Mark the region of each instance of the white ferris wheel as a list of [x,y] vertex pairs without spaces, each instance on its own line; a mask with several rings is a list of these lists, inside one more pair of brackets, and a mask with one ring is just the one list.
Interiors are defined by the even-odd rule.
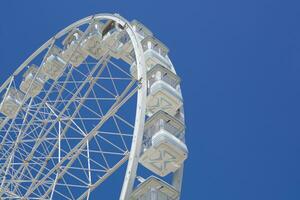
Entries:
[[0,86],[1,99],[0,104],[0,199],[90,199],[91,192],[100,188],[112,175],[125,165],[120,191],[113,191],[120,194],[120,200],[180,200],[183,171],[183,163],[189,153],[185,144],[185,133],[183,103],[180,87],[180,80],[168,56],[168,48],[156,38],[150,30],[136,20],[129,22],[117,14],[97,14],[75,22],[58,33],[39,48]]

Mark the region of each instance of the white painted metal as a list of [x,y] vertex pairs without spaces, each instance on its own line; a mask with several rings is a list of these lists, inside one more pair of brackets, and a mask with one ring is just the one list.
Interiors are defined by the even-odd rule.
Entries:
[[184,137],[184,132],[185,128],[183,122],[179,119],[176,117],[172,116],[166,112],[160,110],[153,115],[149,118],[147,120],[145,124],[144,131],[144,146],[149,147],[147,144],[151,139],[153,135],[160,131],[162,129],[166,130],[168,132],[176,137],[182,141],[183,141]]
[[63,44],[65,48],[62,52],[62,57],[65,61],[69,61],[74,67],[78,67],[87,57],[87,53],[81,48],[81,39],[83,35],[83,32],[78,29],[74,29],[76,30],[71,31],[68,35],[63,42]]
[[127,30],[131,40],[135,53],[138,72],[137,76],[140,83],[140,89],[138,95],[136,113],[135,123],[135,127],[132,142],[129,160],[123,185],[120,197],[120,200],[128,200],[133,189],[134,183],[136,176],[139,159],[140,153],[142,148],[143,131],[145,119],[146,106],[145,102],[146,102],[147,89],[146,80],[146,73],[145,62],[142,48],[141,44],[138,40],[136,34],[131,26],[127,21]]
[[86,39],[83,40],[82,45],[82,49],[86,51],[86,53],[96,59],[100,59],[104,54],[105,53],[105,49],[103,46],[102,42],[102,38],[103,24],[99,22],[95,22],[92,27],[91,30]]
[[112,20],[110,20],[104,25],[103,30],[103,46],[104,46],[108,49],[110,49],[109,54],[113,57],[117,59],[119,59],[121,55],[120,49],[123,45],[121,38],[122,38],[126,36],[126,31],[123,30],[124,26]]
[[183,162],[187,157],[188,150],[185,144],[169,132],[164,129],[160,129],[151,139],[151,143],[149,147],[146,147],[140,159],[141,164],[155,173],[163,177],[167,175],[172,172],[174,172],[180,168]]
[[48,79],[47,75],[44,72],[40,71],[39,73],[38,67],[34,65],[30,67],[29,68],[24,75],[24,80],[21,82],[20,89],[23,93],[27,93],[29,97],[34,97],[38,95],[40,93],[44,86],[44,84]]
[[169,114],[174,115],[176,114],[178,109],[182,106],[182,99],[178,91],[162,80],[157,80],[159,81],[156,81],[151,85],[149,89],[149,93],[147,101],[147,113],[150,115],[160,110],[162,110],[169,113]]
[[15,118],[18,113],[19,108],[20,108],[25,97],[25,95],[20,91],[15,88],[11,87],[5,95],[0,105],[0,112],[9,118],[13,119],[14,118]]
[[132,26],[134,30],[137,35],[139,41],[141,41],[145,38],[149,36],[153,36],[153,33],[144,25],[140,22],[136,20],[132,20],[131,23]]
[[148,70],[158,64],[168,67],[171,65],[167,58],[167,53],[168,55],[169,50],[163,43],[156,38],[152,36],[149,36],[144,39],[143,38],[142,44],[144,52],[145,60],[147,67]]
[[[148,82],[148,87],[147,110],[147,115],[151,116],[153,114],[160,110],[167,112],[174,116],[181,107],[183,103],[182,97],[178,89],[180,81],[179,77],[174,73],[172,72],[170,68],[165,67],[160,64],[156,64],[155,66],[151,67],[148,66],[147,78]],[[136,67],[134,62],[130,68],[131,75],[136,78]]]
[[[130,65],[134,63],[135,59],[135,54],[131,53],[133,52],[133,47],[132,43],[130,39],[127,35],[123,35],[123,36],[121,39],[122,44],[119,49],[121,59],[122,59]],[[130,23],[133,28],[133,29],[136,34],[138,41],[141,42],[144,38],[149,36],[153,36],[152,32],[146,27],[142,24],[136,20],[134,20]]]
[[165,176],[171,172],[175,172],[176,170],[180,168],[183,162],[187,157],[188,150],[185,144],[173,135],[168,132],[165,130],[160,130],[159,132],[155,134],[152,138],[152,144],[151,148],[152,148],[159,152],[160,155],[164,155],[162,157],[162,161],[166,164],[165,169],[162,169],[161,176]]
[[[164,110],[176,118],[180,115],[178,110],[182,105],[182,99],[179,86],[179,80],[167,55],[168,51],[167,47],[153,37],[152,32],[136,20],[129,22],[117,14],[98,14],[78,21],[61,31],[43,45],[26,60],[0,88],[0,92],[4,97],[3,101],[0,106],[0,112],[4,113],[3,118],[0,114],[0,180],[1,184],[0,199],[16,198],[23,199],[50,199],[59,197],[61,199],[89,199],[92,191],[101,184],[128,160],[120,200],[129,200],[133,190],[142,148],[145,116],[147,103],[161,95],[170,95],[179,99],[172,111]],[[184,133],[176,134],[151,134],[151,148],[165,149],[182,155],[184,151]],[[175,191],[178,199],[181,186],[183,166],[182,162],[185,158],[177,157],[176,166],[167,170],[172,171],[182,166],[174,175],[173,187],[164,182],[165,187]],[[118,112],[127,104],[132,96],[137,96],[136,105],[135,122],[130,122]],[[132,76],[124,67],[110,59],[111,57],[135,66],[135,72]],[[24,78],[20,85],[20,89],[24,92],[23,96],[17,95],[12,95],[11,90],[18,85],[18,77],[23,74]],[[37,57],[44,55],[40,67],[35,67],[27,71],[25,66],[31,66]],[[111,120],[119,132],[101,130]],[[133,129],[131,134],[123,133],[120,122]],[[159,196],[160,192],[152,190],[151,195],[156,198],[163,199],[165,195]],[[126,87],[122,91],[116,81],[127,81]],[[120,137],[120,143],[115,143],[109,139],[110,135]],[[110,88],[100,83],[105,80],[111,80]],[[114,75],[113,69],[124,74],[124,78]],[[181,129],[182,117],[174,123]],[[126,136],[131,138],[131,148],[125,141]],[[111,156],[118,156],[119,162],[112,162]],[[63,50],[57,42],[63,39]],[[94,154],[102,158],[99,162],[95,160]],[[108,110],[102,106],[105,102],[109,106]],[[149,88],[147,101],[147,79]],[[103,142],[111,148],[105,148]],[[81,173],[72,173],[77,169]],[[154,182],[162,183],[154,178]],[[147,77],[146,70],[150,70]],[[151,82],[152,75],[155,81]],[[94,108],[88,107],[90,103]],[[73,178],[73,182],[67,181]],[[93,57],[93,61],[88,56]]]
[[136,188],[131,195],[131,196],[130,200],[172,200],[177,199],[179,195],[178,191],[167,183],[160,179],[153,176],[152,176],[140,184]]
[[42,64],[42,71],[50,78],[54,80],[56,80],[61,77],[67,65],[66,64],[66,63],[61,56],[61,49],[55,46],[52,46],[50,50],[50,54],[45,60]]

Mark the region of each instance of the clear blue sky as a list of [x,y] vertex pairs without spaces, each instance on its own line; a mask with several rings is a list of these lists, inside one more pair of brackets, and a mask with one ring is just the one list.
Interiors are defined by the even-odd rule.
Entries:
[[[254,0],[250,1],[232,0],[202,0],[168,1],[156,0],[140,1],[136,0],[126,1],[113,1],[87,0],[83,1],[59,0],[43,1],[39,0],[1,0],[0,5],[0,84],[4,81],[33,51],[60,29],[79,19],[92,14],[106,12],[119,13],[128,19],[138,19],[147,25],[171,50],[170,55],[182,80],[183,93],[185,100],[187,131],[187,141],[190,151],[190,156],[186,164],[182,200],[300,200],[300,194],[300,88],[300,1],[276,0]],[[116,192],[113,187],[105,193],[94,192],[94,197]],[[109,195],[102,198],[110,199]]]

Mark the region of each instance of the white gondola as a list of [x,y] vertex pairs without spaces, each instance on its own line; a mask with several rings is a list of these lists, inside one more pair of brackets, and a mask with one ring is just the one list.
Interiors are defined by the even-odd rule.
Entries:
[[103,24],[99,22],[97,22],[92,25],[91,31],[83,41],[81,45],[83,50],[89,55],[94,58],[96,59],[100,59],[105,53],[105,49],[103,46],[102,42],[103,37],[102,39]]
[[129,36],[124,32],[120,38],[120,43],[118,51],[121,59],[130,65],[134,63],[135,59],[135,55],[133,49],[132,42],[130,40]]
[[130,200],[174,200],[178,198],[179,194],[177,190],[172,186],[164,181],[156,177],[152,176],[137,186],[137,188],[133,191],[131,195]]
[[147,109],[147,114],[150,115],[160,110],[162,110],[174,116],[178,111],[178,109],[182,106],[183,102],[182,97],[180,93],[177,89],[178,85],[179,85],[180,81],[179,77],[167,68],[159,64],[158,64],[153,67],[147,72],[148,86]]
[[153,34],[147,27],[137,20],[132,20],[131,23],[132,26],[134,31],[137,33],[138,40],[141,41],[145,38],[149,36],[153,36]]
[[[164,44],[154,37],[153,36],[152,34],[148,33],[150,35],[144,34],[142,34],[146,37],[141,40],[141,41],[145,57],[146,67],[147,71],[151,70],[150,69],[158,64],[166,67],[171,70],[171,65],[169,60],[167,57],[169,50]],[[136,62],[132,63],[130,69],[132,76],[136,78],[137,77]],[[140,37],[142,37],[141,35],[140,33]],[[133,52],[130,53],[133,54]]]
[[184,130],[184,126],[182,122],[170,115],[163,111],[159,111],[152,116],[148,119],[145,125],[145,129],[144,133],[143,144],[144,149],[140,158],[140,163],[147,168],[158,175],[165,176],[172,172],[174,172],[181,167],[182,164],[187,157],[188,151],[186,146],[183,141],[184,136],[183,134]]
[[[132,42],[131,42],[129,37],[127,34],[121,38],[121,42],[124,44],[121,46],[119,51],[122,52],[121,57],[123,60],[129,64],[132,64],[135,60],[135,55],[134,55]],[[138,21],[137,20],[133,20],[131,23],[132,26],[134,31],[135,31],[138,41],[142,41],[145,37],[152,36],[153,36],[153,34],[148,28]]]
[[49,55],[45,60],[45,61],[42,65],[42,71],[51,79],[55,80],[59,78],[63,73],[66,67],[66,62],[62,59],[61,54],[61,49],[55,46],[53,46],[49,53]]
[[126,39],[126,31],[124,31],[122,27],[121,27],[113,21],[111,20],[109,20],[103,27],[102,35],[103,37],[103,46],[105,49],[109,49],[109,52],[110,56],[115,57],[113,58],[119,59],[121,55],[120,48],[123,44],[122,40]]
[[185,128],[184,123],[182,120],[175,117],[161,110],[160,110],[146,120],[144,131],[144,136],[145,148],[149,147],[149,145],[146,145],[147,141],[152,138],[153,134],[154,135],[162,129],[163,129],[181,140],[183,140],[183,133]]
[[81,38],[83,34],[83,32],[78,29],[74,29],[76,30],[71,31],[68,35],[63,41],[64,49],[62,53],[62,56],[65,61],[69,62],[72,66],[76,67],[80,65],[86,59],[88,55],[82,48],[80,42],[81,42]]
[[154,37],[152,36],[148,36],[142,40],[142,46],[144,51],[145,59],[146,64],[148,69],[150,69],[156,65],[159,64],[167,67],[170,68],[170,63],[167,57],[169,50],[164,44]]
[[39,70],[37,66],[33,65],[25,72],[25,73],[23,76],[24,78],[20,85],[20,90],[26,94],[30,97],[34,97],[38,95],[41,91],[44,86],[44,84],[48,79],[47,75],[41,70]]
[[[163,66],[160,64],[156,64],[155,66],[147,69],[148,87],[147,110],[147,115],[151,115],[159,110],[163,110],[173,115],[175,115],[180,107],[182,106],[183,102],[181,94],[178,90],[178,86],[180,82],[180,78],[168,68]],[[137,71],[135,63],[130,66],[130,72],[133,77],[137,79]]]
[[4,97],[0,105],[0,112],[10,119],[12,119],[16,117],[20,108],[21,107],[25,97],[24,93],[23,93],[15,88],[10,88]]

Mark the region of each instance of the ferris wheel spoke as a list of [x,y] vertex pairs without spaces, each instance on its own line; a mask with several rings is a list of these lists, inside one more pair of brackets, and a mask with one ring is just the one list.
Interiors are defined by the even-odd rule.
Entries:
[[[30,159],[37,148],[37,146],[42,142],[37,142],[33,148],[31,154],[29,154],[29,157]],[[56,124],[54,123],[53,122],[51,128],[47,129],[49,130],[47,131],[46,132],[42,137],[40,141],[44,141],[43,140],[48,133],[46,133],[50,131],[53,126],[53,124]],[[100,60],[98,64],[97,64],[92,72],[93,73],[95,72],[100,65],[101,61]],[[76,95],[78,94],[80,90],[78,90],[73,96],[73,98],[67,103],[70,105],[74,96],[78,96]],[[66,106],[64,110],[60,112],[62,113],[60,115],[62,115],[66,109],[68,107]],[[83,88],[84,84],[83,85],[82,83],[81,88]],[[44,127],[41,129],[45,129]],[[104,65],[105,66],[104,64],[102,67],[102,69]],[[62,116],[58,116],[60,117]],[[41,133],[40,135],[42,135]],[[87,83],[87,80],[86,81]]]
[[103,141],[107,143],[113,147],[121,152],[123,152],[123,153],[127,151],[125,150],[124,150],[117,145],[111,142],[111,141],[100,135],[95,136],[98,137]]
[[[82,160],[80,158],[82,157],[78,157],[78,159],[77,159],[79,164],[82,170],[83,168],[84,169],[84,166]],[[68,149],[69,150],[73,149],[72,148],[68,140],[69,139],[65,139]],[[87,179],[88,175],[86,171],[86,170],[83,170],[84,174]],[[85,134],[82,136],[84,137],[87,135]],[[85,155],[80,154],[83,156]],[[63,166],[62,164],[61,169]]]
[[129,122],[125,119],[119,115],[117,114],[115,114],[115,117],[124,123],[128,126],[134,129],[134,125]]
[[[62,182],[64,183],[64,187],[65,185],[67,192],[68,190],[68,194],[72,197],[71,198],[66,196],[67,195],[60,193],[62,192],[56,191],[54,192],[56,193],[67,199],[74,200],[72,199],[76,199],[75,198],[72,193],[70,189],[70,187],[66,182],[64,178],[62,176]],[[47,194],[48,195],[43,195],[45,196],[49,195]],[[52,190],[53,192],[55,191],[53,190]],[[53,195],[53,194],[54,193],[50,194]],[[51,196],[50,199],[52,199]]]
[[10,190],[3,188],[1,188],[0,191],[4,190],[5,194],[6,192],[7,197],[5,198],[12,198],[21,199],[21,196],[17,196],[19,195],[14,192],[11,192]]
[[[131,89],[127,87],[124,92],[120,95],[121,99],[114,104],[108,112],[104,115],[102,119],[97,126],[82,139],[67,155],[63,158],[61,160],[55,167],[50,170],[47,175],[43,177],[40,181],[41,182],[45,181],[51,174],[61,167],[63,163],[69,159],[71,156],[71,159],[66,163],[69,163],[64,166],[70,166],[75,160],[82,150],[82,148],[85,148],[87,139],[88,140],[92,140],[91,139],[97,132],[104,123],[114,114],[118,111],[120,107],[130,99],[137,91],[139,87],[137,85],[135,88],[128,93],[128,91]],[[27,193],[24,197],[27,198],[31,190],[34,190],[42,184],[40,183],[36,183]],[[58,177],[62,177],[64,173],[65,173],[67,168],[65,168],[60,172]]]
[[121,131],[120,126],[119,126],[115,117],[116,116],[112,116],[113,118],[113,120],[116,126],[122,141],[124,147],[127,152],[128,150],[128,149],[125,141],[123,136],[121,135]]
[[[53,87],[54,89],[57,81],[58,80],[54,81],[54,85],[53,83],[50,88],[47,92],[40,105],[37,109],[37,110],[38,111],[42,108],[45,103],[47,98],[48,98],[50,94],[53,90]],[[28,122],[26,127],[24,131],[24,132],[28,131],[26,130],[30,127],[32,120],[33,122],[37,114],[39,112],[36,112],[32,118],[30,122]],[[70,69],[67,75],[67,78],[71,75],[72,71],[73,68],[71,68],[71,71]],[[57,97],[58,98],[59,98],[62,92],[61,90]]]
[[[18,148],[17,148],[23,135],[22,134],[21,129],[22,131],[22,125],[20,129],[20,130],[17,136],[15,143],[12,145],[13,147],[12,151],[11,151],[9,156],[7,160],[4,164],[2,168],[1,167],[1,171],[4,171],[5,169],[5,175],[2,180],[1,185],[0,187],[2,188],[4,184],[4,182],[6,178],[6,176],[10,168],[14,158],[13,156],[15,155],[16,151],[18,151]],[[24,119],[23,118],[23,123],[25,122],[28,115],[26,112]],[[29,105],[33,102],[32,101],[31,99]],[[2,192],[0,192],[0,197],[2,194]],[[10,125],[10,127],[9,130],[11,127]]]
[[[12,192],[14,193],[18,193],[21,197],[22,193],[21,190],[27,190],[27,188],[21,184],[23,183],[21,182],[19,182],[14,185],[13,186],[12,181],[10,181],[9,183],[10,187],[12,184],[14,189]],[[23,175],[24,179],[28,181],[28,183],[32,182],[34,180],[27,175]],[[38,196],[40,194],[41,194],[40,188],[35,192],[34,191],[33,195]],[[5,187],[5,189],[8,189],[8,187]]]
[[122,157],[124,158],[122,159],[112,168],[102,177],[99,178],[93,185],[89,186],[89,191],[87,191],[81,195],[78,199],[79,200],[81,200],[85,198],[88,194],[88,193],[92,191],[96,188],[101,184],[110,176],[118,169],[127,161],[129,157],[129,153],[127,153],[126,156]]
[[[88,174],[88,180],[90,185],[91,183],[91,171],[90,162],[91,164],[90,152],[89,141],[87,141],[87,144],[86,149],[87,153],[86,153],[87,155],[88,169],[87,168]],[[83,127],[84,130],[80,129],[80,128],[73,120],[73,122],[81,132],[85,135],[85,133],[87,133],[88,132],[86,127],[82,120],[81,120]],[[81,117],[80,114],[81,113],[78,113],[79,117]],[[84,171],[86,171],[85,169]]]
[[[98,164],[98,163],[95,165],[100,165],[100,167],[101,167],[106,170],[110,168],[110,167],[104,153],[100,144],[98,140],[95,140],[96,145],[99,150],[99,152],[101,156],[101,157],[104,161],[104,164],[102,165]],[[105,164],[105,166],[103,165]]]
[[[96,103],[98,107],[99,113],[100,111],[100,116],[101,116],[105,115],[103,114],[103,110],[99,102],[100,101],[96,101]],[[95,97],[96,95],[94,88],[93,90],[92,88],[92,93]],[[116,100],[117,100],[117,99],[116,98]]]
[[[29,124],[33,121],[34,117],[33,117],[29,123],[28,121],[26,128],[25,126],[24,132],[26,132],[27,131],[31,124]],[[5,136],[2,141],[2,145],[6,142],[6,138],[11,128],[11,126],[10,126]],[[35,116],[38,114],[36,113],[33,115]],[[0,197],[2,195],[0,192]],[[14,122],[10,123],[13,124],[13,123]],[[42,107],[41,105],[40,108]]]
[[134,77],[126,71],[120,66],[114,62],[110,60],[108,62],[115,68],[117,69],[124,74],[132,79],[134,79]]
[[[72,177],[84,185],[88,185],[89,183],[90,182],[86,182],[78,177],[79,176],[76,176],[72,173],[68,171],[70,170],[66,170],[66,175],[68,175]],[[82,170],[82,168],[79,169]]]
[[[37,160],[35,163],[34,160],[36,159],[32,159],[31,162],[35,164],[35,167],[33,167],[27,163],[27,164],[19,168],[17,172],[13,178],[13,180],[16,179],[21,179],[22,177],[26,177],[30,180],[32,181],[30,182],[36,182],[33,180],[35,180],[32,174],[32,172],[40,173],[38,169],[37,170],[37,166],[41,166],[41,161],[46,160],[41,158],[43,160]],[[28,175],[29,173],[30,177],[26,176],[27,173]],[[18,187],[16,187],[14,191],[18,189]],[[48,152],[47,148],[45,151],[46,152]],[[15,176],[19,175],[19,177],[18,178]],[[19,174],[20,170],[22,170],[21,174],[20,172]],[[44,175],[43,173],[40,174]],[[51,161],[53,162],[52,159]]]
[[113,86],[115,94],[118,96],[119,96],[119,92],[118,91],[114,80],[109,66],[108,64],[107,69],[108,73]]
[[[2,193],[0,193],[0,196],[4,194]],[[29,126],[28,127],[29,129]]]
[[[90,86],[85,95],[85,97],[89,95],[88,94],[90,93],[92,86],[93,88],[93,83],[94,83],[96,82],[92,82]],[[80,104],[74,112],[72,117],[74,117],[79,111],[81,107],[81,106]],[[101,74],[105,66],[106,65],[103,65],[98,72],[97,75],[98,77]],[[63,130],[62,133],[63,136],[64,134],[66,131],[67,130]],[[85,99],[83,98],[81,102],[83,105],[83,102]],[[96,66],[92,72],[93,73],[97,70],[95,70]],[[100,61],[97,65],[98,66],[100,65]],[[34,185],[32,184],[29,188],[30,188]],[[78,91],[80,91],[81,90],[77,90],[77,91],[77,93],[79,93]],[[70,124],[70,121],[67,123]],[[81,84],[81,88],[83,87]],[[63,109],[62,114],[64,111]],[[67,103],[70,104],[70,102]],[[67,108],[67,106],[64,107]],[[69,127],[69,126],[70,125],[66,126]],[[51,154],[53,153],[52,151]],[[28,191],[30,191],[29,189]]]
[[[87,141],[86,151],[88,166],[87,170],[88,172],[88,180],[90,186],[92,181],[91,178],[92,180],[91,173],[91,165],[90,150],[89,141]],[[84,132],[83,130],[82,132],[87,133],[87,131],[88,133],[87,128],[84,123],[82,119],[81,119],[81,123],[83,127]],[[78,113],[78,116],[81,118],[82,118],[80,113]],[[73,123],[75,123],[74,121]]]
[[98,131],[99,134],[108,135],[117,135],[115,136],[122,135],[124,137],[132,137],[132,134],[124,133],[114,132],[102,131]]
[[[113,93],[113,92],[106,88],[101,85],[100,84],[99,82],[95,81],[95,86],[97,86],[105,91],[113,97],[117,96],[116,95],[116,94]],[[90,77],[86,76],[86,75],[76,68],[74,68],[74,71],[78,72],[82,75],[83,75],[85,79],[90,79]],[[109,57],[106,61],[106,65],[105,63],[107,70],[108,68],[108,67],[107,63],[109,59]],[[93,77],[94,80],[96,80],[98,79]],[[99,77],[98,75],[97,77]]]

